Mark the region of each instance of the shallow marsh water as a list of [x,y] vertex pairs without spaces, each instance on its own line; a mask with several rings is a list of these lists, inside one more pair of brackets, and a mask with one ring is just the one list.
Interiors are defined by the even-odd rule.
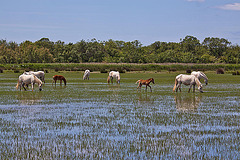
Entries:
[[[16,91],[15,86],[19,74],[9,73],[0,74],[0,159],[89,159],[239,159],[240,133],[240,91],[240,77],[228,74],[220,75],[213,73],[206,73],[209,79],[209,85],[204,87],[204,93],[187,93],[188,87],[182,86],[182,93],[172,93],[174,78],[179,73],[129,73],[121,74],[121,84],[106,84],[107,74],[91,73],[90,80],[82,80],[83,72],[70,72],[68,73],[57,73],[64,75],[68,81],[66,86],[51,86],[53,73],[46,74],[46,83],[40,93],[35,85],[34,93],[29,87],[28,91]],[[154,77],[156,83],[152,85],[153,92],[146,91],[143,86],[141,92],[137,92],[135,81]]]

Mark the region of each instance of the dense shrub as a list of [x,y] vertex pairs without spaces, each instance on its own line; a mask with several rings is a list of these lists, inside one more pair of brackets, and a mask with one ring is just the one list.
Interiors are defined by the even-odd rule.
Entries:
[[218,68],[220,69],[217,69],[216,73],[219,74],[224,74],[224,69],[222,68]]

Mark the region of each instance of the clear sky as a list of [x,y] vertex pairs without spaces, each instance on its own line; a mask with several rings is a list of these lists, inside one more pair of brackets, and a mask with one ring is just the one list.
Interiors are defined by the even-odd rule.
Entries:
[[234,44],[240,45],[240,0],[5,0],[0,2],[0,39],[20,43],[26,40],[34,42],[43,38],[48,38],[54,42],[60,40],[68,43],[70,42],[75,43],[82,40],[90,40],[94,38],[101,41],[106,41],[110,39],[116,40],[129,41],[139,40],[144,45],[150,45],[156,41],[167,42],[179,42],[188,35],[196,37],[202,42],[204,38],[211,37],[223,38],[227,39]]

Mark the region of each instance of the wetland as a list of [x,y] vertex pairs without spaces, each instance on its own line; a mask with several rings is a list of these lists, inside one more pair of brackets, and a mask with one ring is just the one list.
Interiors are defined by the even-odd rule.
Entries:
[[[83,72],[47,73],[45,77],[46,82],[43,86],[43,91],[39,91],[36,84],[33,93],[29,86],[28,91],[20,91],[15,88],[19,74],[8,72],[0,74],[0,159],[240,159],[240,139],[240,77],[229,74],[218,75],[210,71],[206,73],[210,83],[206,86],[202,81],[204,93],[200,93],[197,88],[195,93],[188,93],[188,86],[182,86],[182,92],[173,93],[174,79],[181,72],[129,72],[121,74],[121,84],[107,84],[107,73],[92,72],[89,80],[82,80]],[[151,77],[155,79],[155,84],[151,84],[152,90],[145,91],[145,86],[139,93],[135,82],[139,79],[147,79]],[[67,80],[67,85],[60,86],[58,81],[56,86],[52,85],[52,77],[56,74],[63,75]]]

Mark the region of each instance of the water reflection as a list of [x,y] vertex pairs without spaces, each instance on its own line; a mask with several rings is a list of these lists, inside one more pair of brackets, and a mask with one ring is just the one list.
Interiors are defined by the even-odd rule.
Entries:
[[115,84],[112,85],[108,84],[109,91],[110,90],[114,90],[112,91],[117,90],[121,89],[120,88],[120,84],[113,85]]
[[58,90],[63,89],[65,89],[66,88],[65,84],[63,87],[62,85],[58,86],[54,85],[56,86],[52,85],[53,89],[60,89]]
[[184,111],[182,112],[191,111],[196,111],[199,106],[201,100],[201,96],[197,96],[194,94],[189,94],[181,95],[183,94],[179,94],[175,95],[176,110],[177,109],[179,111]]
[[17,97],[18,102],[19,100],[19,104],[24,105],[33,105],[41,102],[42,97],[42,93],[40,92],[18,92]]
[[146,93],[148,92],[144,93],[141,93],[141,91],[138,95],[138,103],[141,104],[150,103],[154,103],[154,102],[151,97],[151,94]]

